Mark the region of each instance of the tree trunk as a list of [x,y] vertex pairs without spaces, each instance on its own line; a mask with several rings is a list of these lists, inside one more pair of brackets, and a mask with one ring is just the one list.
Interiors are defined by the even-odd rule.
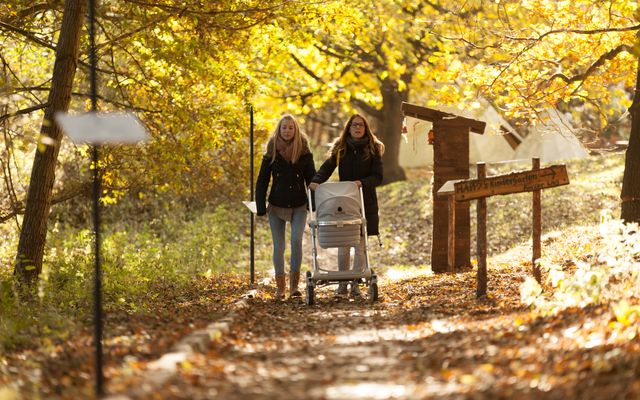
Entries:
[[26,202],[24,219],[19,241],[14,272],[22,283],[34,283],[41,272],[53,184],[55,179],[55,168],[63,133],[53,119],[57,112],[66,112],[69,106],[77,63],[81,28],[86,4],[85,0],[66,0],[59,39],[57,46],[50,93],[40,132],[41,136],[38,147],[35,154]]
[[383,184],[407,179],[405,173],[399,164],[399,151],[403,118],[403,113],[401,107],[403,101],[407,101],[409,94],[408,89],[400,92],[396,81],[387,78],[381,85],[381,92],[383,100],[383,104],[381,112],[377,119],[379,136],[385,145],[386,150],[383,156],[384,174]]
[[624,172],[621,196],[622,203],[621,208],[621,218],[626,222],[635,222],[640,223],[640,61],[639,59],[637,70],[636,83],[633,101],[629,110],[631,117],[631,129],[628,146],[625,157],[625,168]]

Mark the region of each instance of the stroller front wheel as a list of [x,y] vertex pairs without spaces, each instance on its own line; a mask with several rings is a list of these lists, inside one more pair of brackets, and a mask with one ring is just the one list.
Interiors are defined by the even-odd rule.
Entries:
[[369,300],[372,302],[376,302],[378,299],[378,288],[377,283],[374,282],[370,284],[368,290]]
[[314,286],[311,285],[307,285],[306,288],[306,292],[305,301],[306,305],[310,306],[314,304],[315,300],[314,295]]
[[306,305],[310,306],[313,305],[315,301],[315,297],[314,292],[315,286],[312,277],[312,273],[309,271],[307,271],[306,276],[306,286],[305,301]]

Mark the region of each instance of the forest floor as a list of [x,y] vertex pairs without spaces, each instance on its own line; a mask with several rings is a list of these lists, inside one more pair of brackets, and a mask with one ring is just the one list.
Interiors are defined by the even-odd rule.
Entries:
[[[521,305],[518,288],[528,270],[526,264],[491,271],[489,284],[491,295],[484,299],[475,300],[475,271],[453,274],[418,274],[410,278],[381,280],[382,301],[372,304],[365,299],[336,298],[328,288],[318,293],[316,306],[308,307],[301,301],[276,302],[270,297],[271,287],[260,287],[257,295],[237,320],[230,334],[226,335],[206,353],[197,353],[179,365],[177,374],[148,398],[201,399],[421,399],[496,398],[540,399],[605,399],[640,398],[640,343],[634,330],[612,330],[608,324],[615,319],[607,306],[568,310],[551,317],[537,316]],[[140,384],[142,370],[120,378],[112,389],[125,390]]]
[[[428,196],[429,183],[412,181],[383,188],[381,221],[389,230],[382,248],[371,242],[371,258],[379,273],[380,301],[371,304],[365,296],[360,299],[333,296],[335,285],[317,290],[315,306],[306,306],[301,299],[278,302],[273,299],[273,283],[268,273],[259,273],[256,285],[249,285],[247,274],[227,274],[195,279],[189,291],[174,290],[171,286],[157,287],[158,299],[145,313],[110,312],[105,323],[105,372],[107,393],[125,395],[133,399],[463,399],[640,399],[640,357],[639,320],[621,324],[617,321],[612,300],[552,313],[541,313],[523,304],[519,288],[531,271],[531,246],[527,239],[528,214],[521,204],[529,203],[530,196],[506,196],[489,204],[489,277],[487,297],[476,299],[476,268],[457,273],[431,274],[425,243],[430,242],[428,200],[416,201],[416,196]],[[94,375],[90,320],[74,332],[33,349],[24,349],[0,356],[0,400],[31,399],[69,399],[92,398]],[[588,260],[593,250],[583,244],[599,242],[596,224],[600,210],[616,208],[620,170],[600,169],[578,180],[551,196],[543,194],[544,253]],[[237,312],[229,332],[216,339],[207,351],[193,353],[178,363],[176,373],[158,386],[136,391],[147,384],[152,362],[170,350],[182,337],[227,315],[235,301],[249,293],[248,306]]]
[[[381,301],[371,304],[368,300],[334,296],[330,286],[317,292],[317,305],[308,307],[301,300],[273,301],[271,285],[259,284],[256,295],[235,319],[231,331],[219,338],[207,352],[194,353],[178,364],[176,374],[161,386],[148,388],[145,395],[136,395],[135,389],[144,384],[151,363],[183,335],[221,315],[226,305],[213,306],[183,303],[183,309],[168,309],[161,315],[139,318],[111,316],[106,326],[118,326],[116,331],[110,329],[105,342],[107,393],[127,394],[130,398],[177,399],[454,399],[463,398],[486,399],[510,398],[527,399],[640,399],[640,344],[636,325],[623,329],[611,329],[615,318],[607,305],[570,309],[553,316],[540,316],[521,305],[518,287],[531,267],[526,262],[512,267],[502,266],[490,271],[489,296],[478,301],[475,297],[475,271],[433,275],[425,271],[414,271],[413,276],[396,279],[382,276],[380,282]],[[0,397],[4,400],[25,398],[72,399],[91,397],[93,386],[93,362],[90,330],[78,333],[50,353],[35,352],[18,354],[7,359],[13,376],[23,381],[23,397]],[[215,288],[203,295],[209,299],[239,296],[247,286],[236,280],[237,291],[223,293]]]

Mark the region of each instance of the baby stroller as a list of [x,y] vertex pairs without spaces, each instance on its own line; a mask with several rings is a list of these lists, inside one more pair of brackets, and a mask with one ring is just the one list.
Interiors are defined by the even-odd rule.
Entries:
[[[312,250],[312,271],[307,271],[306,278],[306,294],[305,301],[307,305],[313,305],[315,301],[315,288],[328,285],[350,282],[359,283],[365,283],[368,287],[368,299],[373,302],[378,299],[377,277],[370,267],[368,258],[366,222],[362,190],[353,181],[323,183],[315,189],[315,211],[311,212],[310,226]],[[322,249],[337,248],[357,248],[364,236],[364,266],[357,270],[340,271],[329,268],[321,268],[318,263],[318,244]],[[308,189],[309,210],[313,210],[311,193]]]

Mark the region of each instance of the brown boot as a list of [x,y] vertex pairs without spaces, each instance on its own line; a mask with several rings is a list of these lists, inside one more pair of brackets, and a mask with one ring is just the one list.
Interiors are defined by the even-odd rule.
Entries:
[[275,277],[276,283],[277,288],[275,296],[276,300],[282,300],[285,298],[286,284],[286,280],[285,282],[286,277],[284,273],[280,275],[276,275]]
[[290,272],[289,276],[290,290],[290,297],[301,297],[302,295],[300,291],[298,289],[298,285],[300,277],[300,273],[299,271],[297,272]]

